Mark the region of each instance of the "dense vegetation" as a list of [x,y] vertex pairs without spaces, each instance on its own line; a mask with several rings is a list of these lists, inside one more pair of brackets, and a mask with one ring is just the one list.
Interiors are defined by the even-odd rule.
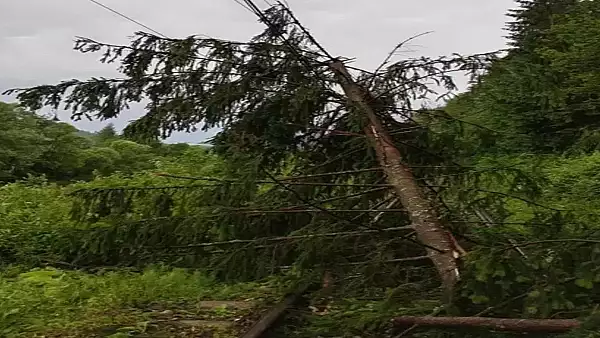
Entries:
[[[388,62],[376,73],[358,71],[356,82],[373,93],[378,117],[445,227],[468,252],[459,261],[460,278],[450,299],[442,296],[439,274],[425,255],[432,250],[415,232],[414,217],[390,189],[377,149],[365,141],[365,120],[335,86],[340,79],[328,73],[322,52],[285,7],[275,5],[261,18],[270,28],[249,43],[196,38],[173,40],[140,33],[130,46],[118,47],[80,38],[76,48],[82,52],[104,51],[103,62],[121,62],[124,80],[71,81],[19,91],[20,105],[0,103],[3,128],[0,132],[0,258],[4,271],[0,277],[0,335],[13,337],[43,334],[87,336],[106,326],[129,327],[146,321],[143,311],[152,304],[189,306],[200,298],[256,298],[283,292],[300,281],[318,280],[325,270],[333,274],[335,289],[312,293],[314,304],[328,303],[315,314],[292,313],[274,334],[289,337],[398,335],[389,325],[391,317],[402,315],[477,316],[516,318],[578,318],[584,325],[566,337],[598,337],[600,292],[600,203],[597,199],[600,185],[600,76],[600,2],[568,0],[520,0],[508,26],[510,47],[504,54]],[[118,135],[110,125],[94,135],[82,133],[69,125],[38,116],[32,110],[67,101],[75,116],[116,117],[129,101],[147,100],[148,113]],[[444,99],[454,88],[451,72],[469,70],[474,80],[470,90],[446,100],[440,108],[414,109],[412,100],[439,96],[424,84],[429,80],[445,85]],[[198,124],[224,127],[211,148],[159,142],[175,130],[191,131]],[[423,337],[504,337],[481,329],[435,330],[420,328],[402,334]],[[267,278],[269,287],[256,289]],[[290,38],[281,44],[282,31]]]
[[106,176],[116,173],[131,174],[146,170],[159,168],[161,161],[169,161],[189,150],[190,146],[186,144],[139,144],[119,136],[111,124],[94,134],[79,131],[71,125],[41,117],[14,104],[0,103],[0,116],[4,122],[0,137],[2,147],[0,157],[0,182],[11,183],[32,176],[37,177],[44,176],[50,181],[58,183],[71,183],[75,181],[90,181],[96,176]]

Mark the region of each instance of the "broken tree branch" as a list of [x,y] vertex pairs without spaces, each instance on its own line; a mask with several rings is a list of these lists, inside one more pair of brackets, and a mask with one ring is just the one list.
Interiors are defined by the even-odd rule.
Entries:
[[310,284],[306,283],[301,285],[294,293],[286,297],[282,302],[278,304],[269,311],[242,336],[242,338],[258,338],[274,324],[278,318],[280,318],[288,308],[295,304],[300,298],[307,290]]
[[578,328],[582,325],[578,320],[572,319],[524,319],[502,318],[474,317],[441,317],[425,316],[421,317],[413,316],[401,316],[393,319],[392,321],[395,326],[409,326],[414,325],[440,327],[469,328],[483,328],[500,331],[521,332],[534,332],[555,333],[566,332]]

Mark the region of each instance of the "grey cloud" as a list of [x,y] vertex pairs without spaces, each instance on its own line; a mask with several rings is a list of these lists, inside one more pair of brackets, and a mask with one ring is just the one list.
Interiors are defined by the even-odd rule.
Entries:
[[[382,60],[396,43],[416,34],[431,30],[435,33],[419,38],[400,57],[414,57],[422,55],[442,55],[455,52],[467,54],[490,51],[504,47],[503,30],[506,10],[514,5],[512,0],[457,0],[453,1],[431,0],[408,1],[388,0],[287,0],[299,18],[332,54],[358,58],[354,66],[372,69]],[[127,42],[132,33],[142,28],[85,0],[0,0],[0,91],[8,88],[58,82],[64,79],[117,75],[114,66],[98,64],[96,55],[81,55],[71,50],[74,36],[84,36],[107,42],[122,44]],[[100,0],[105,4],[171,37],[182,37],[195,34],[205,34],[222,39],[245,40],[264,29],[254,16],[232,0],[126,0]],[[130,120],[143,114],[143,108],[137,106],[114,122],[122,127]],[[75,122],[79,128],[94,130],[101,128],[106,122]],[[177,140],[202,139],[206,134],[198,133],[194,135],[178,135]],[[257,1],[258,6],[266,6],[264,1]],[[61,117],[67,118],[69,113],[61,112]],[[12,100],[7,97],[0,97],[3,100]]]

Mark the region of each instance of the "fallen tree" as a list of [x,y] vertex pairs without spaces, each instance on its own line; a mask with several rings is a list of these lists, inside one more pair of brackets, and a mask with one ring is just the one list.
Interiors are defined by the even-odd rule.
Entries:
[[532,332],[555,333],[566,332],[581,327],[581,322],[574,319],[524,319],[502,318],[476,317],[452,317],[414,316],[401,316],[393,319],[392,321],[395,326],[412,326],[410,325],[462,328],[483,328],[500,331],[523,332]]
[[[423,131],[414,118],[423,110],[413,108],[414,100],[421,98],[440,99],[457,89],[450,74],[463,71],[475,79],[486,70],[497,53],[406,60],[390,63],[389,58],[374,72],[351,68],[347,60],[331,56],[281,2],[262,12],[252,1],[243,1],[268,28],[247,43],[192,36],[185,39],[170,39],[139,32],[129,47],[107,44],[84,38],[77,39],[75,49],[83,53],[103,51],[103,62],[121,62],[124,78],[63,81],[56,85],[11,90],[6,93],[17,93],[22,105],[35,110],[47,105],[56,109],[63,103],[71,109],[75,119],[93,114],[100,119],[117,117],[133,102],[148,101],[146,114],[128,125],[123,133],[131,139],[150,141],[168,137],[174,131],[192,131],[201,123],[205,128],[220,127],[224,129],[213,139],[214,151],[225,156],[236,182],[213,178],[204,186],[200,204],[219,207],[210,223],[215,225],[209,232],[226,234],[228,238],[210,238],[204,242],[254,241],[270,237],[304,236],[329,227],[328,233],[370,230],[380,234],[385,227],[409,227],[412,232],[375,241],[362,237],[362,243],[337,241],[335,250],[323,251],[330,245],[316,245],[314,238],[304,242],[310,244],[281,255],[277,245],[258,248],[247,245],[243,255],[241,250],[223,250],[223,258],[210,257],[224,274],[239,276],[250,274],[261,277],[254,266],[264,266],[265,270],[292,265],[310,267],[325,261],[332,266],[346,265],[349,256],[368,255],[377,263],[384,254],[395,260],[428,255],[450,300],[459,277],[457,248],[450,228],[444,225],[433,195],[424,184],[424,175],[433,177],[435,170],[417,177],[411,170],[411,161],[423,168],[450,167],[442,155],[430,154],[419,146]],[[87,222],[90,215],[106,215],[114,210],[131,212],[129,200],[140,199],[144,190],[124,188],[79,191],[77,195],[83,202],[75,215]],[[370,213],[382,211],[372,206],[389,203],[390,193],[382,189],[375,194],[356,190],[360,188],[393,188],[403,215],[382,221],[394,226],[383,227],[370,220]],[[269,208],[251,216],[265,216],[252,227],[247,221],[232,220],[231,208],[254,210],[281,204],[287,201],[283,208]],[[158,202],[147,218],[172,216],[171,202]],[[266,214],[300,213],[289,206],[303,204],[302,216],[284,221]],[[165,194],[155,201],[170,201],[174,192],[186,190],[191,186],[170,186]],[[285,182],[276,178],[285,170],[295,174]],[[386,250],[381,242],[404,241],[412,246],[390,244]],[[300,177],[319,175],[319,179],[303,183]],[[429,86],[430,82],[443,85],[439,93]],[[317,203],[322,199],[339,202],[324,206]],[[186,250],[197,243],[175,243]],[[339,214],[343,209],[345,214],[361,212],[361,216]],[[344,197],[357,195],[365,197],[354,200]],[[267,188],[257,188],[257,184],[268,184]],[[274,265],[272,256],[282,260]],[[260,189],[269,189],[269,195]]]

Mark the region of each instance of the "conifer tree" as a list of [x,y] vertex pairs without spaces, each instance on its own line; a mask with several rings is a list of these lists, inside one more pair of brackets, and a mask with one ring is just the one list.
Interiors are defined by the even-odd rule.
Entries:
[[553,25],[553,15],[563,14],[567,13],[575,7],[579,1],[577,0],[515,0],[518,5],[516,9],[510,10],[508,15],[513,21],[509,22],[507,29],[509,32],[509,44],[514,48],[521,52],[531,52],[540,45],[544,38],[547,30]]
[[[123,78],[76,80],[18,91],[20,100],[31,108],[66,103],[76,118],[86,115],[107,119],[119,115],[129,102],[147,101],[147,114],[127,127],[126,137],[164,138],[174,131],[193,131],[198,126],[223,128],[211,149],[227,161],[224,171],[205,178],[157,172],[161,185],[150,179],[137,186],[113,186],[75,191],[81,202],[73,210],[75,216],[88,222],[102,221],[102,226],[70,233],[59,256],[76,265],[144,264],[158,261],[187,266],[206,267],[223,277],[254,278],[292,269],[306,275],[333,271],[328,276],[344,275],[342,285],[368,284],[371,290],[400,285],[391,296],[415,297],[402,286],[417,284],[418,299],[438,296],[439,279],[450,292],[456,281],[453,275],[461,265],[461,294],[455,305],[472,318],[398,317],[398,323],[507,328],[507,323],[520,332],[533,324],[522,317],[567,317],[590,313],[600,296],[594,285],[598,277],[597,234],[578,223],[567,210],[550,207],[527,198],[540,192],[534,181],[508,166],[468,167],[469,156],[452,157],[461,151],[460,138],[435,133],[444,127],[461,132],[466,124],[480,129],[476,123],[459,120],[437,109],[420,109],[413,106],[417,100],[440,97],[455,89],[450,72],[467,71],[477,76],[494,57],[488,54],[464,57],[421,58],[391,62],[388,57],[374,72],[352,68],[349,60],[330,56],[284,6],[275,6],[264,12],[255,12],[269,28],[248,42],[226,41],[208,38],[167,39],[139,32],[129,46],[115,46],[80,37],[75,48],[82,52],[102,52],[102,62],[119,62]],[[466,234],[472,243],[466,260],[454,259],[455,237]],[[531,106],[522,96],[499,95],[504,103],[512,101],[522,104],[514,116],[524,116]],[[530,218],[523,222],[505,222],[513,210],[523,208]],[[581,325],[577,320],[561,321],[560,332]],[[428,226],[433,234],[449,234],[442,241],[425,236]],[[517,87],[512,76],[499,81],[510,89]],[[481,318],[482,314],[520,318],[516,320]],[[550,324],[541,320],[534,325],[547,331]],[[439,93],[426,84],[436,82]],[[531,16],[522,11],[521,23]],[[531,97],[532,90],[518,92]],[[541,129],[535,120],[529,125]],[[497,131],[481,128],[485,134]],[[206,162],[199,156],[198,166]]]
[[99,131],[96,133],[95,137],[98,141],[100,144],[104,144],[108,142],[112,141],[118,138],[118,134],[113,124],[111,123],[110,123],[104,127]]
[[[415,121],[423,115],[435,120],[437,114],[414,107],[415,100],[443,98],[456,88],[450,73],[462,71],[475,78],[485,69],[495,54],[412,59],[390,62],[391,54],[374,73],[350,67],[349,60],[330,56],[298,21],[287,7],[279,4],[263,12],[255,11],[268,28],[248,42],[228,41],[192,36],[185,39],[170,39],[139,32],[129,46],[110,45],[85,38],[77,39],[75,49],[84,53],[102,51],[102,63],[120,62],[123,78],[66,81],[59,84],[18,90],[20,102],[36,110],[46,105],[58,108],[63,101],[73,112],[73,117],[92,116],[103,119],[117,117],[129,102],[147,101],[147,114],[125,127],[125,137],[167,138],[173,131],[193,131],[201,123],[204,128],[223,127],[214,140],[214,150],[229,160],[232,179],[188,178],[211,183],[199,186],[152,188],[157,194],[154,220],[173,223],[179,211],[173,208],[172,192],[197,187],[194,198],[204,208],[213,208],[210,220],[204,217],[202,240],[221,240],[219,245],[242,244],[225,263],[254,274],[283,265],[296,265],[300,267],[361,265],[354,257],[364,257],[376,263],[412,261],[430,257],[447,291],[451,291],[458,278],[455,244],[450,228],[445,229],[442,220],[453,215],[442,210],[435,197],[437,191],[426,182],[442,182],[434,176],[460,170],[442,154],[428,152],[422,148],[427,129]],[[100,217],[117,213],[119,221],[131,215],[132,198],[145,188],[127,189],[110,188],[81,193],[95,203],[84,207],[79,214]],[[222,266],[224,258],[204,255],[203,260]],[[199,245],[193,242],[183,248],[204,250],[218,245]],[[268,244],[280,242],[283,236],[287,246]],[[428,86],[431,82],[437,83],[437,89]]]

